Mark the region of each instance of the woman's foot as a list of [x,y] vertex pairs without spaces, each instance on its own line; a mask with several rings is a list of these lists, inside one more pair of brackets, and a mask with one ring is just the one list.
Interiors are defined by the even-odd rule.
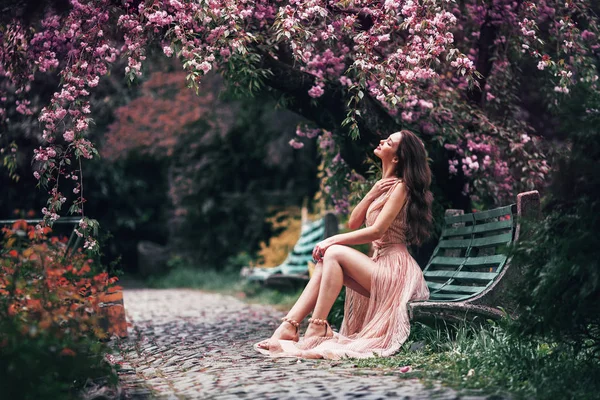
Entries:
[[333,336],[333,332],[328,322],[324,319],[310,318],[309,320],[309,324],[304,336],[304,339],[319,338],[329,338]]
[[265,350],[269,350],[272,344],[279,340],[288,340],[297,341],[299,340],[298,325],[297,321],[286,319],[275,331],[270,339],[259,342],[256,346],[261,349]]

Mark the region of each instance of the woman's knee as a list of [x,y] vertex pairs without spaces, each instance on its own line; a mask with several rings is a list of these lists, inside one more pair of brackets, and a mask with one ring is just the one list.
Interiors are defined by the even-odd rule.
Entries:
[[331,259],[339,260],[342,255],[346,252],[347,248],[346,246],[340,245],[333,245],[326,249],[326,251],[324,256],[324,260]]

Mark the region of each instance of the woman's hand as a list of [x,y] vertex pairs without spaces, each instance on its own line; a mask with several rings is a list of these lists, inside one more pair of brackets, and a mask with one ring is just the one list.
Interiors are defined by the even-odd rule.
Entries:
[[315,262],[320,262],[323,258],[327,249],[335,243],[332,236],[318,243],[314,247],[312,255]]
[[385,178],[387,179],[382,179],[377,181],[373,186],[369,192],[368,195],[370,196],[374,199],[378,197],[382,194],[386,192],[395,184],[398,179],[396,178]]

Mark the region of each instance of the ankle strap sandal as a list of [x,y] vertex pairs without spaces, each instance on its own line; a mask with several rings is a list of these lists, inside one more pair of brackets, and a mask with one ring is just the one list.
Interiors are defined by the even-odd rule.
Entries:
[[308,322],[311,323],[313,323],[317,325],[325,325],[325,332],[322,337],[326,337],[327,333],[328,333],[328,329],[330,330],[331,328],[329,324],[326,319],[310,318],[309,318]]
[[296,320],[286,317],[284,317],[280,319],[284,322],[287,322],[291,324],[291,325],[295,327],[296,332],[298,332],[299,328],[299,324]]

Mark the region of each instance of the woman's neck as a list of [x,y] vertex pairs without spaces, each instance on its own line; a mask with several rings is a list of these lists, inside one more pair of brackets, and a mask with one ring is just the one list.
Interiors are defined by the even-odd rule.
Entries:
[[390,162],[388,163],[384,162],[382,166],[382,179],[395,178],[397,178],[395,164],[394,164]]

